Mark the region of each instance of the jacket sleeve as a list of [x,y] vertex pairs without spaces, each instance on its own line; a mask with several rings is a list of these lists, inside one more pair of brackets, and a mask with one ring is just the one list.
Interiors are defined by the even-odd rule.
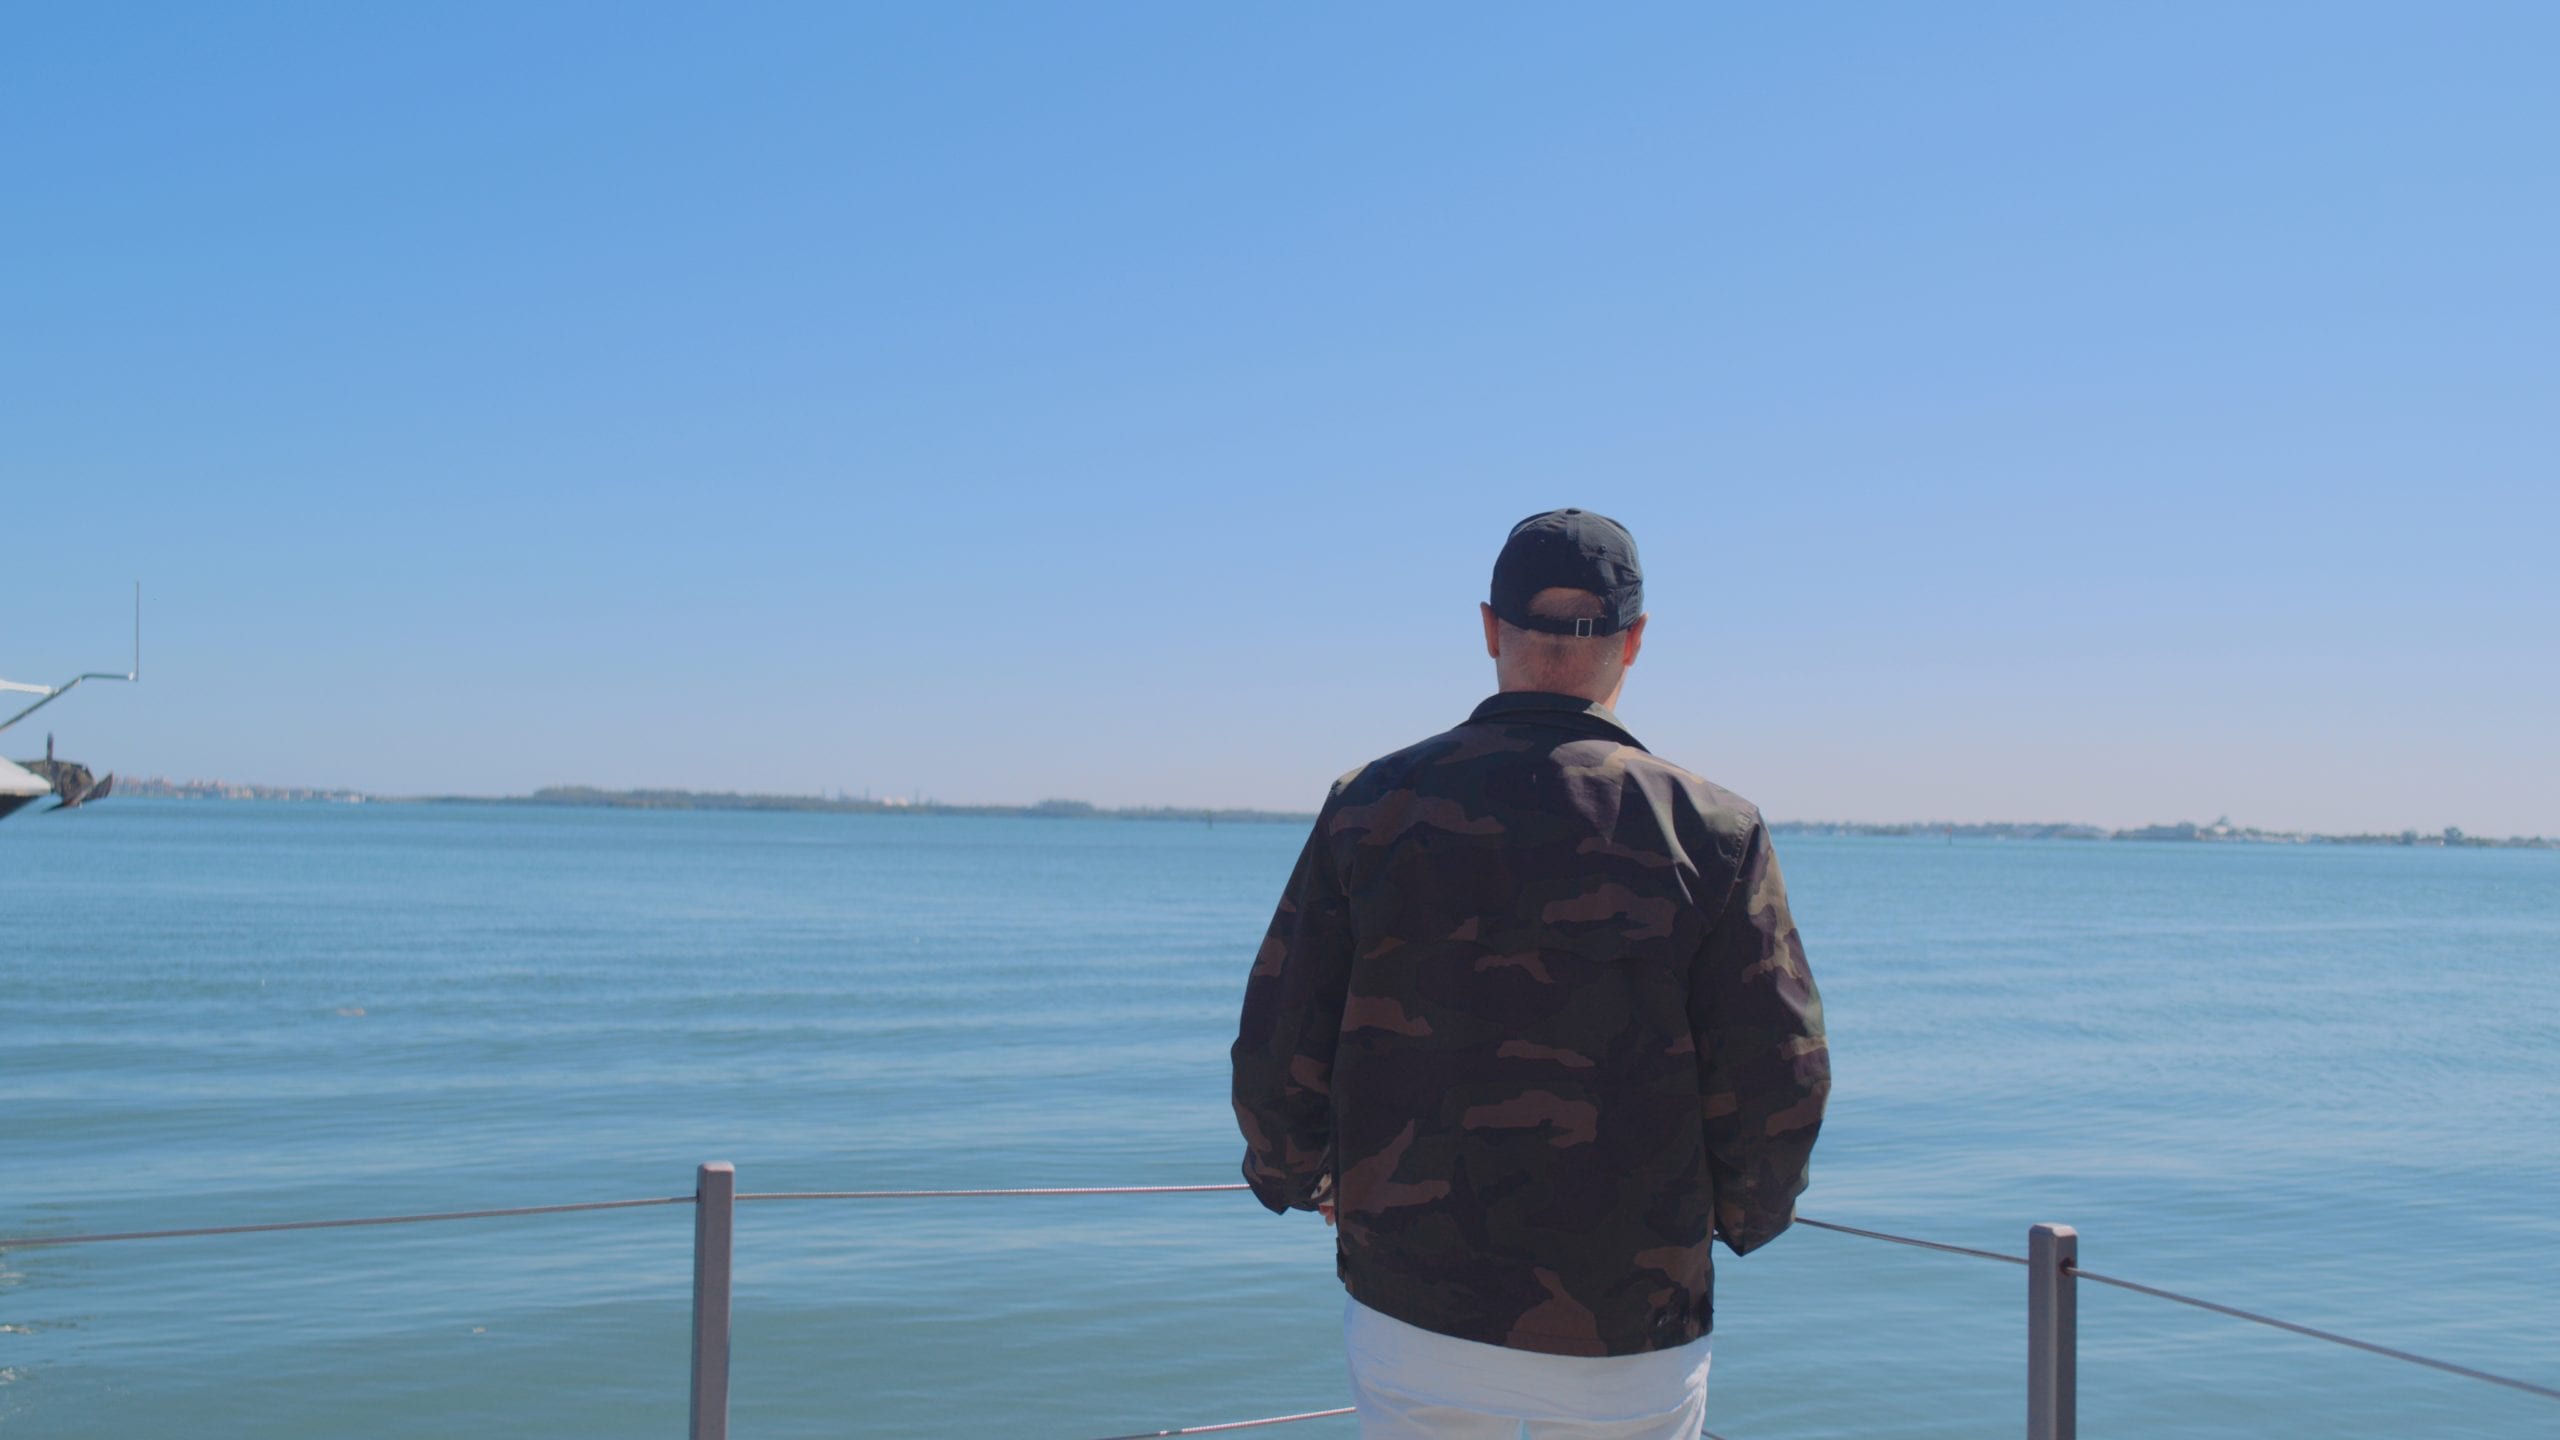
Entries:
[[1242,1173],[1258,1199],[1275,1212],[1314,1208],[1330,1191],[1333,1130],[1330,1079],[1350,975],[1352,948],[1346,898],[1325,837],[1333,806],[1330,796],[1296,864],[1249,974],[1232,1061],[1234,1111],[1247,1146]]
[[1809,1161],[1831,1084],[1820,1000],[1794,922],[1765,824],[1754,822],[1731,894],[1702,947],[1690,997],[1691,1020],[1701,1067],[1706,1150],[1716,1196],[1716,1231],[1737,1255],[1773,1240],[1794,1221],[1794,1200],[1806,1187]]

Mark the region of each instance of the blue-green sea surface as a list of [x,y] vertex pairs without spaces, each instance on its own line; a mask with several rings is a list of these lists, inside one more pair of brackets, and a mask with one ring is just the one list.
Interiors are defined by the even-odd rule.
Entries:
[[[1302,836],[1290,825],[116,801],[0,825],[0,1235],[109,1231],[687,1194],[699,1161],[734,1161],[743,1190],[1215,1183],[1236,1178],[1224,1058],[1247,964]],[[1780,844],[1829,1015],[1838,1085],[1805,1214],[2017,1253],[2032,1221],[2076,1224],[2089,1268],[2560,1384],[2560,854],[2460,850],[1802,838]],[[668,1207],[419,1226],[9,1250],[0,1256],[0,1430],[21,1437],[675,1437],[685,1429],[691,1210]],[[1346,1404],[1328,1232],[1222,1193],[1145,1198],[765,1203],[740,1208],[733,1413],[739,1437],[1102,1436]],[[2014,1267],[1801,1229],[1745,1260],[1722,1260],[1710,1426],[1736,1440],[1935,1439],[2020,1433],[2026,1277]],[[2560,1405],[2121,1292],[2082,1287],[2080,1432],[2086,1437],[2551,1437]],[[1266,1433],[1341,1438],[1345,1421]]]

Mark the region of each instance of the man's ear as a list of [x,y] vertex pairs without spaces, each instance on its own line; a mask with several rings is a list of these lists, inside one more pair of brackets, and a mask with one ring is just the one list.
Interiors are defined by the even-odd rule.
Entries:
[[1648,614],[1639,616],[1626,630],[1622,658],[1622,667],[1630,667],[1634,664],[1641,649],[1643,636],[1649,618]]
[[1484,631],[1486,651],[1489,658],[1499,659],[1499,627],[1497,619],[1488,602],[1480,602],[1480,612]]

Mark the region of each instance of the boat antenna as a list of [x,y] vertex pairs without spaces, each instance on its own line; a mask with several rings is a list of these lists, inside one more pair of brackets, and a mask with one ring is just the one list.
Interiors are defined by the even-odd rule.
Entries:
[[141,635],[141,601],[139,580],[134,583],[134,645],[131,669],[126,673],[102,672],[85,672],[57,685],[50,686],[0,680],[0,692],[36,695],[37,699],[12,715],[0,720],[0,731],[4,731],[87,680],[139,682],[140,676]]

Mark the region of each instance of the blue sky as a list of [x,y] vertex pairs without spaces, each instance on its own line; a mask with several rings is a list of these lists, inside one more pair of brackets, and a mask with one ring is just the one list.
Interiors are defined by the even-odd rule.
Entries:
[[70,754],[126,771],[477,794],[566,782],[1309,808],[1341,769],[1454,721],[1490,685],[1472,610],[1507,525],[1552,504],[1606,510],[1639,536],[1656,621],[1623,711],[1647,742],[1789,817],[2150,820],[2559,833],[2560,185],[2550,6],[826,6],[50,7],[18,13],[0,65],[0,488],[14,545],[0,580],[0,676],[35,680],[122,656],[129,581],[147,593],[147,683],[83,691],[46,713]]

